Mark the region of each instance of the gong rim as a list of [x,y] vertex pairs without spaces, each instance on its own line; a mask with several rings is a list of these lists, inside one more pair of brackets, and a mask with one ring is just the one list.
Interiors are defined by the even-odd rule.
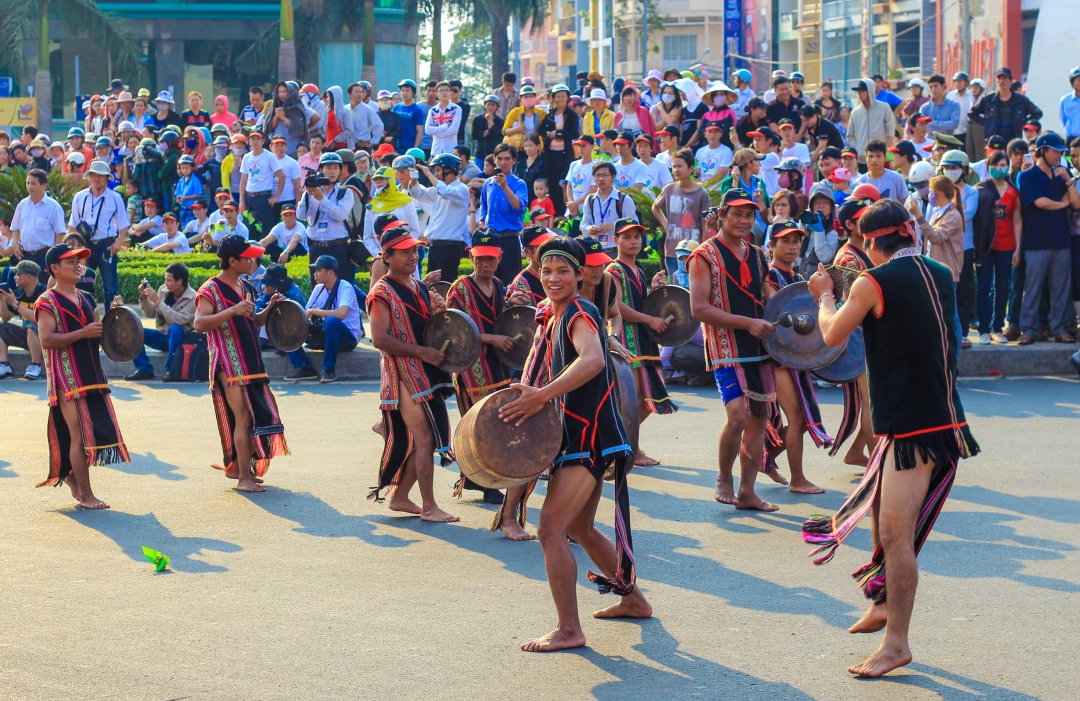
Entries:
[[265,326],[267,337],[278,351],[289,352],[300,349],[306,340],[310,326],[310,322],[303,307],[293,300],[286,299],[276,304],[268,313]]
[[469,315],[457,309],[447,309],[431,315],[424,329],[424,344],[438,350],[451,333],[456,333],[457,339],[451,338],[451,344],[444,353],[444,360],[438,367],[445,372],[458,373],[470,368],[480,357],[481,345],[479,328]]
[[830,364],[816,369],[812,371],[815,376],[824,381],[836,384],[840,384],[853,381],[865,372],[866,367],[864,334],[861,327],[856,327],[849,338],[842,354]]
[[[765,349],[778,365],[795,370],[813,370],[830,364],[844,352],[844,346],[830,347],[826,345],[817,322],[818,305],[814,301],[804,280],[785,286],[772,296],[766,306],[763,318],[775,326],[774,332],[762,340]],[[792,327],[785,327],[777,323],[782,312],[788,312],[794,317],[807,315],[815,321],[809,334],[800,334]]]
[[443,297],[445,299],[448,295],[452,287],[451,282],[442,281],[434,282],[428,285],[429,291],[436,293]]
[[642,313],[659,318],[675,317],[662,334],[655,332],[647,325],[643,325],[646,334],[660,345],[671,347],[681,346],[693,339],[700,325],[698,321],[693,317],[689,291],[682,287],[674,285],[665,285],[649,293],[642,304]]
[[142,351],[144,342],[145,330],[140,316],[133,310],[126,306],[119,306],[109,310],[102,319],[103,331],[101,338],[101,347],[107,357],[116,362],[130,362]]
[[496,319],[493,326],[493,334],[513,337],[520,332],[525,335],[514,344],[510,351],[504,351],[496,346],[495,352],[500,362],[514,369],[520,370],[524,368],[538,326],[535,321],[536,308],[529,306],[517,306],[506,308]]

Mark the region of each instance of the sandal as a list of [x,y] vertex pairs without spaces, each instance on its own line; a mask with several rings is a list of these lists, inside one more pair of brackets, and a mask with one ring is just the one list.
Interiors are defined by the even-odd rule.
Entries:
[[1069,344],[1076,343],[1076,340],[1073,336],[1066,332],[1067,333],[1063,333],[1055,338],[1055,342],[1060,343],[1065,343]]
[[1021,334],[1017,340],[1017,344],[1022,346],[1031,345],[1034,343],[1034,338],[1030,335],[1026,333]]

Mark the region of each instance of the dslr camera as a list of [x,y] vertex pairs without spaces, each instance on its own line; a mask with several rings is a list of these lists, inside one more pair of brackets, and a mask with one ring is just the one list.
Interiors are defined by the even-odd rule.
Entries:
[[306,175],[303,186],[306,188],[315,188],[324,187],[331,184],[329,178],[320,172],[316,172]]

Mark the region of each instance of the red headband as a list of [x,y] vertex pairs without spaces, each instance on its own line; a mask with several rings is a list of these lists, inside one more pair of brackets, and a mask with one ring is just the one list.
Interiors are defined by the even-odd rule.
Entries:
[[873,231],[861,234],[864,239],[871,239],[893,233],[900,233],[901,236],[915,238],[915,225],[914,221],[909,219],[900,225],[881,228]]

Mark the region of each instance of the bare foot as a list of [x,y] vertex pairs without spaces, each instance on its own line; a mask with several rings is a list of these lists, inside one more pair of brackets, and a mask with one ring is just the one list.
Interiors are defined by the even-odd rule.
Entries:
[[735,499],[734,504],[738,510],[757,510],[767,512],[779,511],[779,507],[763,500],[754,493],[749,496],[740,495]]
[[586,643],[585,635],[580,630],[575,632],[565,632],[560,629],[556,629],[547,635],[521,645],[521,650],[529,652],[544,652],[583,647]]
[[111,507],[107,503],[97,498],[91,493],[88,498],[80,500],[79,504],[82,508],[91,510],[108,509]]
[[864,678],[877,678],[912,661],[912,655],[906,643],[903,647],[886,647],[884,640],[876,652],[862,663],[848,668],[848,672]]
[[851,634],[876,632],[884,628],[887,622],[887,609],[886,604],[872,604],[866,613],[853,625],[847,630]]
[[718,477],[714,493],[714,499],[718,502],[731,505],[735,504],[735,495],[733,486],[733,482],[730,478],[726,480]]
[[382,420],[379,421],[372,425],[371,430],[381,436],[385,438],[386,436],[385,428]]
[[253,493],[265,492],[266,488],[257,483],[250,477],[247,479],[240,479],[236,487],[237,491]]
[[397,496],[389,502],[389,510],[418,515],[422,513],[421,508],[413,502],[407,498],[407,496],[399,498]]
[[500,523],[500,529],[509,539],[517,541],[524,541],[533,540],[537,537],[524,530],[516,520],[511,520],[508,522]]
[[869,465],[869,458],[864,455],[861,451],[854,453],[850,452],[844,455],[843,461],[845,464],[857,466],[866,467]]
[[459,517],[449,514],[436,506],[422,511],[420,515],[421,520],[426,521],[443,523],[447,523],[460,521]]
[[[232,463],[228,468],[215,464],[210,465],[212,468],[223,471],[225,476],[229,479],[239,479],[239,470],[235,463]],[[264,480],[254,475],[251,475],[251,480],[258,484],[262,484]]]
[[79,491],[78,484],[73,475],[68,475],[65,479],[65,483],[69,486],[72,496],[77,502],[81,502],[81,497]]
[[825,490],[815,485],[804,478],[797,480],[793,479],[789,486],[789,491],[794,493],[807,494],[821,494],[825,493]]
[[593,617],[598,619],[617,618],[648,618],[652,616],[653,610],[651,606],[641,593],[639,589],[635,587],[634,591],[629,595],[621,598],[620,602],[612,606],[593,613]]
[[646,455],[644,451],[639,449],[634,462],[634,466],[656,466],[660,464],[660,462]]
[[774,467],[764,472],[771,479],[776,483],[783,485],[788,485],[788,480],[779,473],[778,469],[774,465]]

